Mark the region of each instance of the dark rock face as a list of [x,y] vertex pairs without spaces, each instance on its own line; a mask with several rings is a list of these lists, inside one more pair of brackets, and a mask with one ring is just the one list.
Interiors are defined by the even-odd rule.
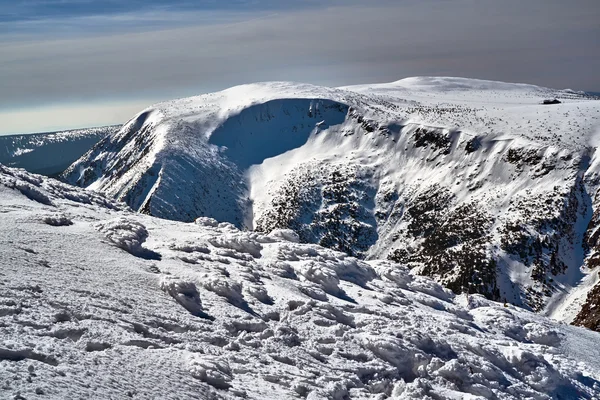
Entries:
[[533,149],[528,149],[512,148],[508,150],[505,158],[507,162],[514,164],[522,168],[524,164],[529,165],[536,165],[542,160],[542,156],[537,151]]
[[449,136],[436,130],[420,127],[415,130],[414,135],[414,145],[416,148],[432,146],[434,148],[442,150],[443,154],[448,154],[450,151],[451,141]]
[[[587,228],[585,235],[585,242],[586,250],[588,250],[589,254],[586,260],[586,264],[590,269],[594,269],[600,266],[600,208],[595,208],[592,218]],[[596,196],[595,202],[599,201],[598,200],[598,193]]]
[[[494,300],[505,300],[497,285],[498,267],[506,268],[503,258],[507,257],[522,264],[530,271],[532,285],[523,289],[524,305],[539,312],[544,306],[546,301],[555,291],[554,278],[567,271],[566,261],[571,243],[577,243],[575,225],[587,206],[582,199],[585,191],[580,182],[570,192],[557,194],[557,197],[516,199],[509,209],[514,219],[495,218],[485,207],[477,203],[457,203],[446,189],[436,185],[415,197],[411,205],[407,207],[401,218],[407,222],[405,231],[400,231],[396,239],[399,243],[406,242],[415,244],[394,250],[387,256],[391,260],[412,266],[422,266],[419,270],[422,274],[433,277],[456,292],[480,293]],[[495,238],[499,236],[499,244]]]
[[477,137],[471,138],[473,139],[468,140],[465,146],[465,150],[467,154],[473,153],[474,152],[478,150],[481,146],[481,140]]
[[576,228],[578,221],[586,216],[589,205],[585,188],[582,182],[579,178],[568,192],[560,192],[556,187],[553,193],[548,193],[540,197],[533,196],[525,198],[515,199],[509,210],[516,215],[521,216],[519,220],[507,222],[499,229],[500,237],[500,248],[530,269],[530,276],[533,284],[526,288],[526,296],[527,304],[534,310],[539,311],[545,306],[544,299],[550,297],[555,291],[554,277],[566,273],[568,267],[567,263],[569,259],[573,262],[582,263],[584,259],[574,260],[570,258],[574,253],[574,245],[582,246]]
[[[533,189],[524,189],[510,196],[507,206],[499,206],[493,199],[472,201],[466,200],[464,192],[445,184],[416,188],[416,194],[386,193],[379,198],[395,203],[390,214],[382,213],[381,219],[387,218],[387,224],[398,227],[392,239],[394,249],[387,254],[389,259],[409,266],[422,274],[431,276],[456,292],[482,293],[490,299],[513,302],[536,311],[541,311],[557,289],[555,278],[562,276],[572,268],[578,268],[583,263],[585,244],[580,226],[586,223],[592,206],[580,168],[586,168],[571,157],[550,152],[543,148],[511,146],[493,160],[513,181],[526,179],[533,188],[552,174],[561,174],[561,181],[555,181],[556,185],[543,185]],[[509,265],[516,263],[529,275],[527,284],[517,289],[520,294],[514,297],[507,288]],[[469,175],[467,189],[476,195],[491,188],[477,178],[478,167],[474,174]],[[468,155],[484,150],[478,140],[470,139],[463,147]]]
[[302,242],[315,243],[360,257],[377,241],[376,221],[370,211],[376,189],[365,184],[355,168],[339,166],[329,171],[319,172],[302,168],[295,173],[293,178],[288,180],[273,197],[270,208],[257,219],[256,231],[267,232],[280,228],[288,228],[297,231]]
[[582,326],[592,330],[600,332],[600,284],[597,284],[588,294],[585,302],[581,310],[576,317],[573,322],[574,325]]
[[404,264],[424,266],[420,271],[424,275],[435,277],[448,287],[457,293],[466,292],[483,294],[492,299],[499,299],[500,295],[496,283],[496,261],[488,255],[487,244],[490,240],[489,232],[493,219],[484,212],[479,211],[475,204],[469,203],[454,206],[453,197],[448,190],[436,185],[416,197],[413,205],[406,209],[405,216],[408,220],[407,233],[413,237],[420,239],[420,245],[411,249],[402,248],[395,250],[388,255],[388,259]]
[[[588,293],[584,303],[581,309],[573,321],[574,325],[582,326],[592,330],[600,332],[600,283],[597,283]],[[600,266],[600,208],[596,207],[585,234],[585,243],[588,254],[584,265],[591,270],[597,270]],[[594,200],[595,206],[599,202],[598,194],[597,192]]]
[[561,104],[561,103],[562,102],[557,99],[545,99],[547,100],[543,100],[542,104],[544,105],[548,105]]

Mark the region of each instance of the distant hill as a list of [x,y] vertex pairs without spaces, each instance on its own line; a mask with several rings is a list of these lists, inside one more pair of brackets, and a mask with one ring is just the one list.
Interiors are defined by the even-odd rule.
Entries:
[[0,164],[18,168],[23,168],[31,172],[51,176],[57,175],[64,171],[68,166],[83,155],[103,138],[117,131],[121,126],[115,126],[97,127],[54,132],[0,136]]

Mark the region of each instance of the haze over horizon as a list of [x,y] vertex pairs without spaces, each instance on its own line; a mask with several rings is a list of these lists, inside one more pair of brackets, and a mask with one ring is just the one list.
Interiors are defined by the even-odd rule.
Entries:
[[378,0],[369,2],[332,0],[326,3],[314,1],[239,0],[226,2],[174,0],[128,1],[42,0],[14,2],[0,1],[0,134],[37,132],[121,123],[154,102],[204,93],[255,81],[290,80],[332,86],[393,81],[410,76],[453,76],[527,83],[557,88],[592,91],[600,91],[600,53],[597,39],[600,35],[600,8],[595,0],[560,1],[556,0],[508,1],[441,0],[407,1]]

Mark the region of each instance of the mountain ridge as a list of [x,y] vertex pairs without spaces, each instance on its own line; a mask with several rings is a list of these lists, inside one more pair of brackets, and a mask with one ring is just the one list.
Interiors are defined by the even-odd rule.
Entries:
[[[406,79],[389,84],[365,85],[335,89],[283,82],[243,85],[217,93],[160,103],[145,110],[70,167],[63,177],[69,182],[94,189],[124,201],[137,210],[163,218],[190,221],[202,215],[267,232],[274,229],[291,228],[299,234],[302,241],[320,244],[364,258],[389,258],[444,283],[457,292],[474,292],[540,311],[577,285],[585,273],[580,271],[587,251],[584,237],[595,206],[592,200],[598,185],[598,163],[594,144],[598,120],[598,102],[576,93],[525,85],[452,78],[418,78]],[[546,97],[559,98],[563,103],[550,106],[541,104]],[[474,228],[464,232],[465,224]]]
[[61,131],[27,134],[0,135],[0,163],[13,167],[22,168],[34,173],[38,173],[51,176],[55,176],[61,173],[69,166],[83,155],[92,147],[104,137],[118,130],[119,126],[108,126]]

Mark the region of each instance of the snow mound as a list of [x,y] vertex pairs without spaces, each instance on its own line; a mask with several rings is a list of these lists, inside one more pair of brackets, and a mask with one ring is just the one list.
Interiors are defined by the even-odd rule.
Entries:
[[193,315],[203,318],[211,318],[203,311],[199,293],[196,286],[193,282],[180,280],[167,276],[161,280],[160,285],[161,289],[167,293],[172,297],[183,307]]
[[146,257],[150,257],[150,252],[141,246],[148,237],[148,232],[145,227],[140,222],[121,217],[116,219],[98,223],[96,224],[96,228],[101,232],[105,234],[106,238],[110,240],[113,244],[122,249],[135,256]]
[[54,215],[50,215],[43,218],[42,221],[47,224],[53,226],[68,226],[73,224],[72,220],[67,217],[67,216],[60,214],[56,214]]
[[296,243],[299,243],[300,241],[299,235],[297,233],[290,229],[274,229],[267,235],[275,239],[284,240]]

